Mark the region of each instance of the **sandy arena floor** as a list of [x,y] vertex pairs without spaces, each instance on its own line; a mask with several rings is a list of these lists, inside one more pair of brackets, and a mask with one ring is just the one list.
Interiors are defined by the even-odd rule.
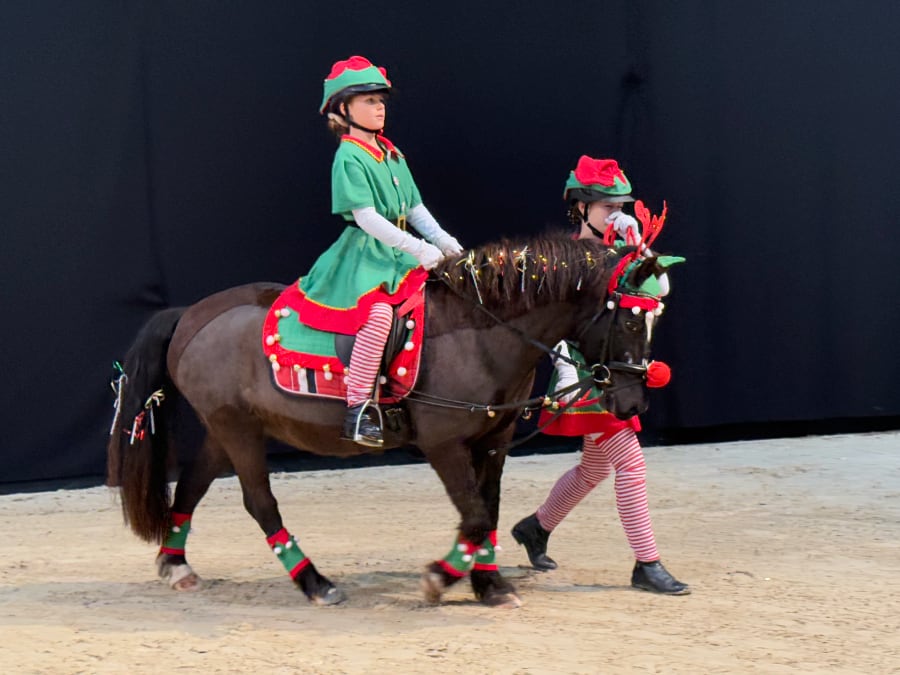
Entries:
[[138,540],[124,527],[113,490],[101,488],[0,496],[0,665],[3,673],[515,673],[900,673],[900,433],[871,434],[646,449],[652,517],[666,567],[695,590],[689,597],[660,597],[629,588],[630,553],[616,515],[610,482],[595,490],[552,535],[550,552],[561,568],[551,573],[534,573],[508,532],[513,523],[540,504],[555,478],[577,461],[575,453],[509,459],[504,479],[500,529],[502,571],[514,581],[525,604],[518,610],[489,609],[475,602],[466,582],[452,588],[440,607],[424,606],[417,585],[422,566],[448,550],[457,518],[435,474],[425,465],[274,474],[272,483],[287,525],[319,568],[349,595],[346,604],[330,608],[311,607],[289,581],[243,506],[234,478],[218,480],[196,513],[188,557],[206,587],[196,594],[175,594],[155,577],[155,548]]

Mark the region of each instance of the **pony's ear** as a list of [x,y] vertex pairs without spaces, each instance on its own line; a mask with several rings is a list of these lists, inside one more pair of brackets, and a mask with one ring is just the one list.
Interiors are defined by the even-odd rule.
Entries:
[[656,257],[657,263],[662,270],[668,270],[668,268],[675,264],[682,263],[687,260],[681,256],[661,255]]
[[668,282],[666,270],[674,264],[685,262],[685,258],[680,256],[655,256],[647,259],[635,269],[631,283],[642,294],[657,297],[668,295]]

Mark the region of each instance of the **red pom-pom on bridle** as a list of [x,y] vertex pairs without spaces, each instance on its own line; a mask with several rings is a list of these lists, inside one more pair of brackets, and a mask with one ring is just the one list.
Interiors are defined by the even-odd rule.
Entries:
[[666,386],[671,381],[671,369],[667,364],[661,361],[653,361],[647,366],[646,379],[647,387],[654,388],[658,388]]

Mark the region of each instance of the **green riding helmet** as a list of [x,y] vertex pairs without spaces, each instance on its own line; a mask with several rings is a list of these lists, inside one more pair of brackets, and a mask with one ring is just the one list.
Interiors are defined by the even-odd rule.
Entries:
[[335,112],[338,105],[352,95],[376,91],[390,92],[392,83],[387,78],[385,69],[375,66],[366,58],[359,56],[352,56],[348,59],[336,62],[333,66],[329,75],[324,81],[323,99],[320,108],[320,115],[329,112]]

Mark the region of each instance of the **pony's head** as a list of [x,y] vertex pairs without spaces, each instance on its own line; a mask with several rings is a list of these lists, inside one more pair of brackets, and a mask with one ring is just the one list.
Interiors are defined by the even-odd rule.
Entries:
[[651,255],[644,257],[632,251],[620,259],[607,285],[605,298],[590,316],[586,311],[578,317],[577,340],[587,363],[591,367],[597,387],[604,392],[604,407],[622,420],[644,412],[649,405],[646,387],[663,386],[668,382],[668,367],[660,362],[650,362],[650,351],[654,328],[664,308],[662,299],[668,292],[667,268],[685,259],[680,257]]

